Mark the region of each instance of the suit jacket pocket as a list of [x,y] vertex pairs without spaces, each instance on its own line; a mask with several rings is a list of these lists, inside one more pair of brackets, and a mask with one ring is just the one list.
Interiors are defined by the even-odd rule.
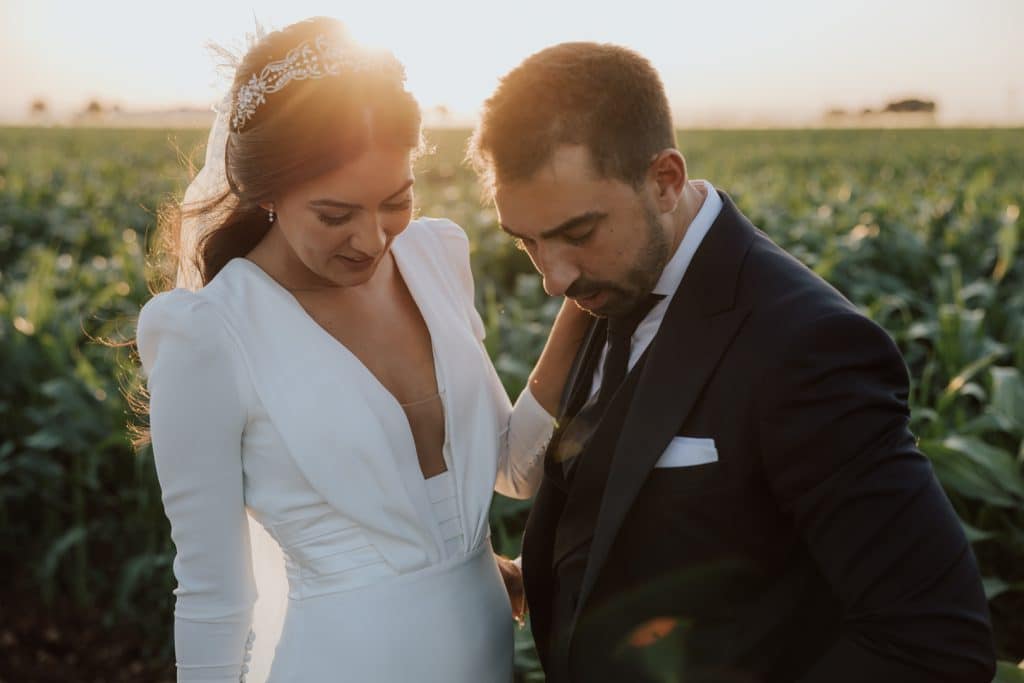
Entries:
[[666,468],[693,467],[718,462],[718,454],[714,440],[709,438],[701,438],[678,436],[673,438],[655,465],[655,468]]
[[710,438],[702,438],[686,436],[677,436],[672,439],[650,472],[648,479],[649,492],[657,497],[667,496],[668,500],[685,491],[688,498],[705,490],[717,488],[723,483],[724,471],[714,440]]

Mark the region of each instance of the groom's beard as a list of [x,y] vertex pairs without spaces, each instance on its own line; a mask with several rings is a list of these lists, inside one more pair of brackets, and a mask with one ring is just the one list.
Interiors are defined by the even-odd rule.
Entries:
[[613,317],[627,313],[651,293],[670,257],[670,245],[659,224],[655,213],[649,206],[644,206],[645,223],[641,233],[645,242],[634,263],[630,266],[621,282],[599,281],[580,277],[566,291],[566,296],[572,299],[581,299],[604,292],[608,293],[607,302],[598,310],[585,310],[597,317]]

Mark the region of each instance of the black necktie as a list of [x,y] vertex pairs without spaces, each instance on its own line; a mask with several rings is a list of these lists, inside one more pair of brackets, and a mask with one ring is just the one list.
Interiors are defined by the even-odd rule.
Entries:
[[604,408],[627,376],[632,336],[640,323],[664,295],[650,294],[625,314],[608,319],[607,337],[608,347],[602,368],[602,376],[596,404]]
[[589,439],[627,375],[632,335],[640,323],[664,295],[650,294],[624,315],[608,318],[606,341],[608,346],[602,367],[601,383],[599,389],[582,407],[566,426],[565,432],[559,440],[559,447],[556,457],[561,462],[565,475],[569,476],[575,467],[576,457]]

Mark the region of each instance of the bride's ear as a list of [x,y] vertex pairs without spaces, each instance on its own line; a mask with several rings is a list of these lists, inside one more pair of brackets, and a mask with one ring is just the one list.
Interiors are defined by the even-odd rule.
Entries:
[[265,211],[269,212],[275,210],[274,202],[261,202],[258,206]]

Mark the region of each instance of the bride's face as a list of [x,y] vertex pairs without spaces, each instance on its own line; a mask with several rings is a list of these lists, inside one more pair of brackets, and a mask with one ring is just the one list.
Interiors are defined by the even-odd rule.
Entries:
[[273,206],[277,215],[278,227],[296,257],[317,278],[337,286],[356,286],[369,280],[387,253],[393,241],[408,225],[411,219],[413,199],[412,149],[383,145],[371,145],[361,156],[338,169],[304,183],[276,199]]

